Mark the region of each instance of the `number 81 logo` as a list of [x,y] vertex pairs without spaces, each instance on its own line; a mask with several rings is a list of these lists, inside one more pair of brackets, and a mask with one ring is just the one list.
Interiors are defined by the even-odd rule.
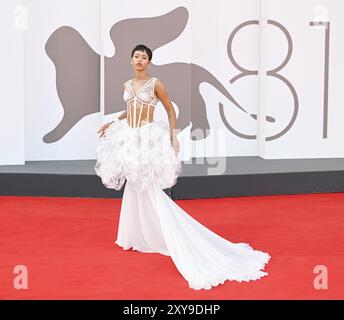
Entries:
[[[293,42],[290,34],[284,26],[278,22],[273,20],[267,20],[267,23],[279,29],[283,33],[287,40],[288,48],[286,56],[282,63],[273,69],[266,71],[266,75],[269,77],[274,77],[286,85],[292,96],[293,100],[293,106],[289,121],[285,127],[277,133],[265,138],[266,141],[272,141],[284,135],[293,125],[297,117],[299,109],[299,101],[297,93],[294,86],[289,80],[279,73],[288,64],[293,52]],[[329,46],[330,22],[310,22],[309,26],[324,26],[326,30],[325,37],[324,90],[323,115],[323,138],[327,138],[328,110],[328,97],[329,75]],[[251,20],[238,25],[232,32],[228,40],[227,47],[228,55],[231,62],[240,73],[233,77],[230,81],[231,85],[242,78],[249,76],[259,76],[258,70],[250,70],[243,67],[235,60],[232,49],[234,39],[237,33],[244,28],[251,25],[259,25],[259,20]],[[257,135],[250,135],[242,133],[232,127],[225,116],[223,104],[219,102],[220,115],[223,122],[228,130],[237,136],[246,139],[256,139]],[[275,118],[271,116],[266,116],[266,122],[276,122]],[[252,117],[257,120],[257,115],[251,114]]]

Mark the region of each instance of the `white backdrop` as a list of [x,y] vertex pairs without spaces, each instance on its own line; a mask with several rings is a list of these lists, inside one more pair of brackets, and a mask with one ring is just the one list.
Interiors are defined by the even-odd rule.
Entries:
[[[154,51],[153,59],[157,66],[176,62],[191,63],[206,70],[221,83],[246,112],[236,106],[208,81],[201,82],[198,89],[206,104],[206,114],[211,130],[208,138],[198,141],[189,140],[190,127],[185,128],[179,137],[182,146],[181,157],[184,161],[190,156],[260,156],[267,159],[296,158],[343,157],[342,143],[344,128],[342,124],[344,92],[341,87],[344,68],[344,39],[340,33],[343,29],[344,3],[340,0],[317,1],[313,0],[298,1],[294,0],[208,0],[204,1],[184,0],[163,2],[156,0],[139,1],[81,0],[33,0],[13,1],[1,1],[2,38],[7,45],[1,56],[1,98],[1,147],[0,164],[17,164],[29,160],[94,159],[98,136],[96,132],[100,125],[116,114],[104,115],[103,85],[100,94],[100,112],[95,112],[81,118],[58,141],[46,142],[42,138],[57,126],[63,117],[64,110],[56,83],[56,67],[44,48],[50,36],[61,27],[72,27],[81,36],[91,49],[102,58],[115,55],[116,49],[109,36],[110,28],[116,23],[129,18],[161,16],[181,6],[186,8],[189,16],[185,29],[178,38]],[[159,102],[155,117],[167,120],[163,106]],[[280,70],[271,71],[282,65],[289,51],[291,57]],[[325,22],[330,22],[329,37],[327,46]],[[323,21],[325,26],[311,26],[311,22]],[[103,82],[104,71],[102,63],[100,78]],[[197,112],[197,106],[192,105],[191,112]],[[67,54],[69,48],[60,48]],[[326,47],[329,51],[326,61]],[[175,105],[177,113],[180,106]],[[257,119],[249,114],[258,115]],[[12,131],[14,122],[16,130]]]
[[[53,160],[76,159],[90,159],[94,157],[97,140],[96,129],[99,123],[99,114],[92,114],[82,119],[58,141],[53,143],[45,143],[42,138],[50,131],[54,129],[63,117],[63,109],[56,88],[56,70],[54,65],[45,50],[46,43],[51,34],[61,26],[69,26],[77,30],[93,49],[99,52],[100,45],[99,32],[99,1],[95,0],[57,0],[50,1],[40,0],[23,0],[28,10],[29,28],[23,31],[25,42],[25,90],[27,94],[25,98],[25,130],[26,160]],[[62,48],[67,56],[69,48]]]
[[23,39],[22,30],[27,27],[25,20],[26,11],[19,1],[14,7],[13,1],[9,0],[1,1],[0,20],[0,33],[2,42],[7,45],[1,46],[0,63],[0,153],[0,165],[7,164],[24,164],[25,157],[24,152],[24,86],[23,77],[24,73],[23,66]]
[[[231,83],[230,80],[241,73],[231,61],[228,54],[227,49],[230,36],[238,26],[247,21],[259,21],[259,1],[253,0],[219,0],[215,1],[192,1],[190,16],[190,21],[192,28],[191,61],[209,70],[224,86],[237,101],[247,110],[251,113],[258,113],[259,96],[258,77],[254,76],[243,77]],[[192,142],[193,156],[255,156],[258,151],[256,139],[245,139],[230,132],[226,127],[221,119],[219,108],[219,102],[223,103],[226,118],[232,127],[244,135],[257,135],[258,122],[239,109],[211,84],[202,82],[199,89],[206,103],[207,115],[210,125],[210,135],[203,141]],[[235,35],[231,46],[234,59],[237,64],[245,68],[255,70],[259,70],[259,29],[257,25],[249,25],[240,29]],[[192,112],[197,112],[197,106],[192,105]]]
[[[339,0],[322,1],[306,0],[298,1],[262,0],[262,47],[261,112],[260,156],[267,158],[301,158],[344,157],[343,141],[344,131],[343,121],[344,117],[344,90],[342,89],[344,69],[344,39],[343,35],[344,23],[344,2]],[[275,77],[266,75],[267,71],[278,67],[284,60],[288,51],[288,44],[286,38],[281,29],[266,21],[276,21],[287,29],[292,39],[292,54],[288,63],[278,73],[287,79],[295,89],[298,98],[299,108],[296,120],[287,133],[275,140],[265,141],[265,137],[273,136],[285,128],[292,116],[294,105],[292,94],[286,83]],[[310,22],[320,22],[330,22],[328,72],[325,73],[325,26],[310,26]],[[264,122],[263,115],[271,115],[280,121],[273,123]],[[326,104],[323,99],[328,101],[327,122],[324,118]],[[328,98],[326,99],[325,89],[328,86]],[[328,73],[328,84],[324,82]]]

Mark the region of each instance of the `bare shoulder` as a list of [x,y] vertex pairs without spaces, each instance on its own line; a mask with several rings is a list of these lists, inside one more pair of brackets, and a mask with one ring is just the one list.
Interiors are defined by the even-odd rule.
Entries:
[[157,92],[163,92],[167,90],[164,84],[160,79],[156,79],[155,83],[155,87]]
[[155,85],[155,90],[154,90],[157,97],[158,98],[163,102],[163,101],[167,101],[169,98],[169,96],[168,91],[166,86],[161,80],[157,79]]

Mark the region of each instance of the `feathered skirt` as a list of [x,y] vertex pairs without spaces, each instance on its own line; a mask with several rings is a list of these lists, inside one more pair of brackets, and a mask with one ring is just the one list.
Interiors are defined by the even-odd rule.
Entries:
[[145,190],[154,183],[157,183],[162,189],[169,188],[176,184],[178,176],[181,174],[181,162],[172,147],[170,140],[169,126],[164,121],[154,121],[140,127],[134,128],[130,127],[126,119],[121,120],[117,120],[106,129],[105,134],[100,140],[97,146],[96,153],[97,159],[95,167],[95,172],[101,179],[104,186],[112,189],[119,190],[123,187],[125,180],[129,181],[134,189],[140,192]]

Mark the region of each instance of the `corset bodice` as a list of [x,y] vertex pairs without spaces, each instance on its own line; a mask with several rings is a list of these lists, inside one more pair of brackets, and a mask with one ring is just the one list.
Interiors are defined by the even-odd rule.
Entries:
[[[127,119],[131,126],[132,127],[140,127],[141,123],[142,113],[146,114],[146,120],[142,120],[142,122],[149,122],[149,116],[150,108],[154,109],[159,99],[155,97],[154,91],[155,85],[157,78],[153,77],[148,80],[135,92],[133,85],[133,79],[127,81],[125,87],[123,95],[123,99],[127,104]],[[136,115],[136,114],[138,114],[138,120]]]

